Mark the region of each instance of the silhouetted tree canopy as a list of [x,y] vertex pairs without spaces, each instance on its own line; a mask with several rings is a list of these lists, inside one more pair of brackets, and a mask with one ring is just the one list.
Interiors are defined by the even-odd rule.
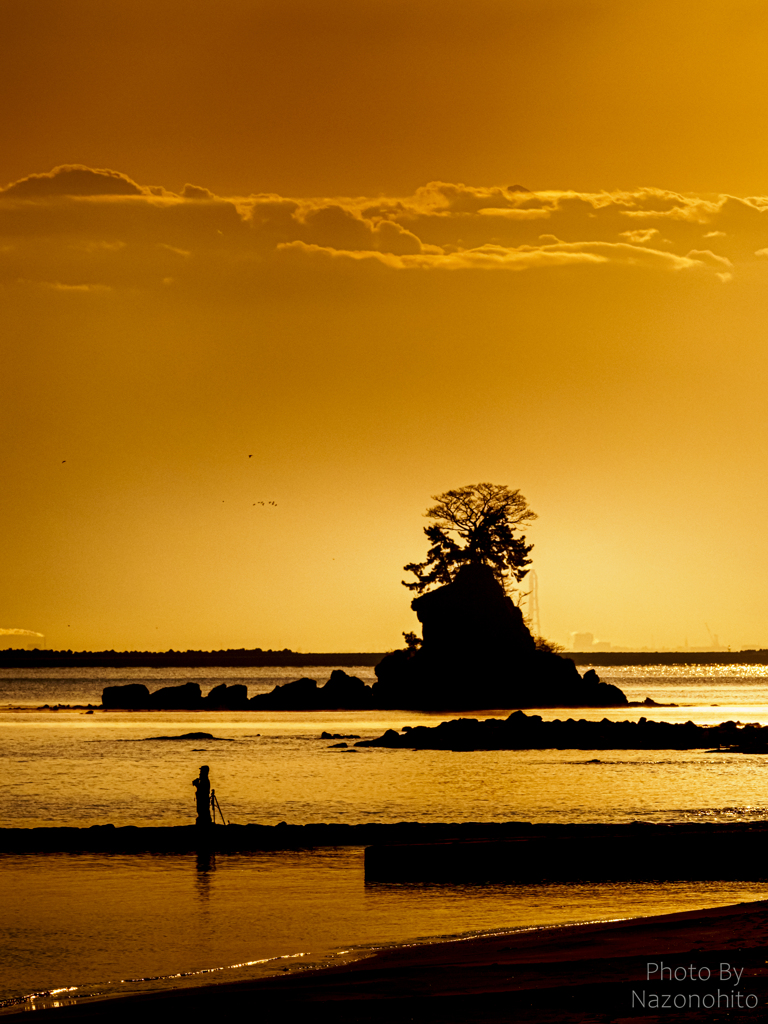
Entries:
[[531,560],[528,556],[533,547],[519,531],[521,527],[537,518],[520,492],[503,485],[482,483],[448,491],[432,498],[437,503],[426,511],[425,516],[433,521],[423,530],[431,545],[423,563],[409,563],[403,568],[417,577],[415,582],[402,581],[406,587],[421,593],[432,587],[451,582],[460,568],[467,564],[479,564],[489,566],[501,584],[507,588],[512,581],[519,583],[527,573]]

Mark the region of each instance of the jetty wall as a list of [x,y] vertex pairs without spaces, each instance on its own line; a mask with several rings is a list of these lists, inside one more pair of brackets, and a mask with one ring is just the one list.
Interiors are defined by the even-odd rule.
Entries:
[[0,828],[0,852],[8,854],[76,853],[239,853],[347,846],[365,846],[365,878],[368,883],[512,883],[635,880],[759,880],[768,877],[768,822],[716,824],[709,823],[543,824],[515,822],[423,823],[413,822],[344,824],[340,823],[219,825],[202,831],[193,825],[148,827],[101,825],[83,827]]
[[367,846],[365,853],[365,877],[368,882],[481,884],[494,883],[653,881],[759,880],[768,877],[766,858],[768,832],[765,828],[691,827],[680,825],[662,830],[612,829],[599,835],[584,829],[558,835],[536,835],[423,844]]

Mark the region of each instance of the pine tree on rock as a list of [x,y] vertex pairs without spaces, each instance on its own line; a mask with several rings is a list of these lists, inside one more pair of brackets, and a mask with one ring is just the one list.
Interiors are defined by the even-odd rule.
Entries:
[[403,581],[404,586],[419,593],[452,582],[461,568],[466,565],[482,565],[490,567],[499,583],[509,591],[524,578],[531,563],[529,555],[533,547],[520,532],[521,527],[537,518],[520,492],[503,485],[480,483],[448,491],[432,498],[437,504],[427,510],[425,516],[433,521],[423,530],[431,545],[423,563],[409,563],[403,568],[417,577],[415,582]]

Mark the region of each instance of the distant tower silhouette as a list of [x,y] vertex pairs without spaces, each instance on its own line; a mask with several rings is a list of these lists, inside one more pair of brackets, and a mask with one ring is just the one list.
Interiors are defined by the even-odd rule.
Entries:
[[537,636],[541,636],[541,630],[539,612],[538,587],[538,578],[535,570],[533,568],[529,574],[529,578],[531,587],[528,597],[528,618],[532,632]]

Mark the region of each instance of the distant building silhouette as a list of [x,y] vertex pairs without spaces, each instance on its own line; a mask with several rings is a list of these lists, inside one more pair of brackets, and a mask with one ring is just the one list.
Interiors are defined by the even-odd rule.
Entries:
[[580,652],[607,652],[611,650],[611,644],[606,641],[595,640],[594,635],[590,632],[575,632],[571,634],[572,638],[572,650]]

